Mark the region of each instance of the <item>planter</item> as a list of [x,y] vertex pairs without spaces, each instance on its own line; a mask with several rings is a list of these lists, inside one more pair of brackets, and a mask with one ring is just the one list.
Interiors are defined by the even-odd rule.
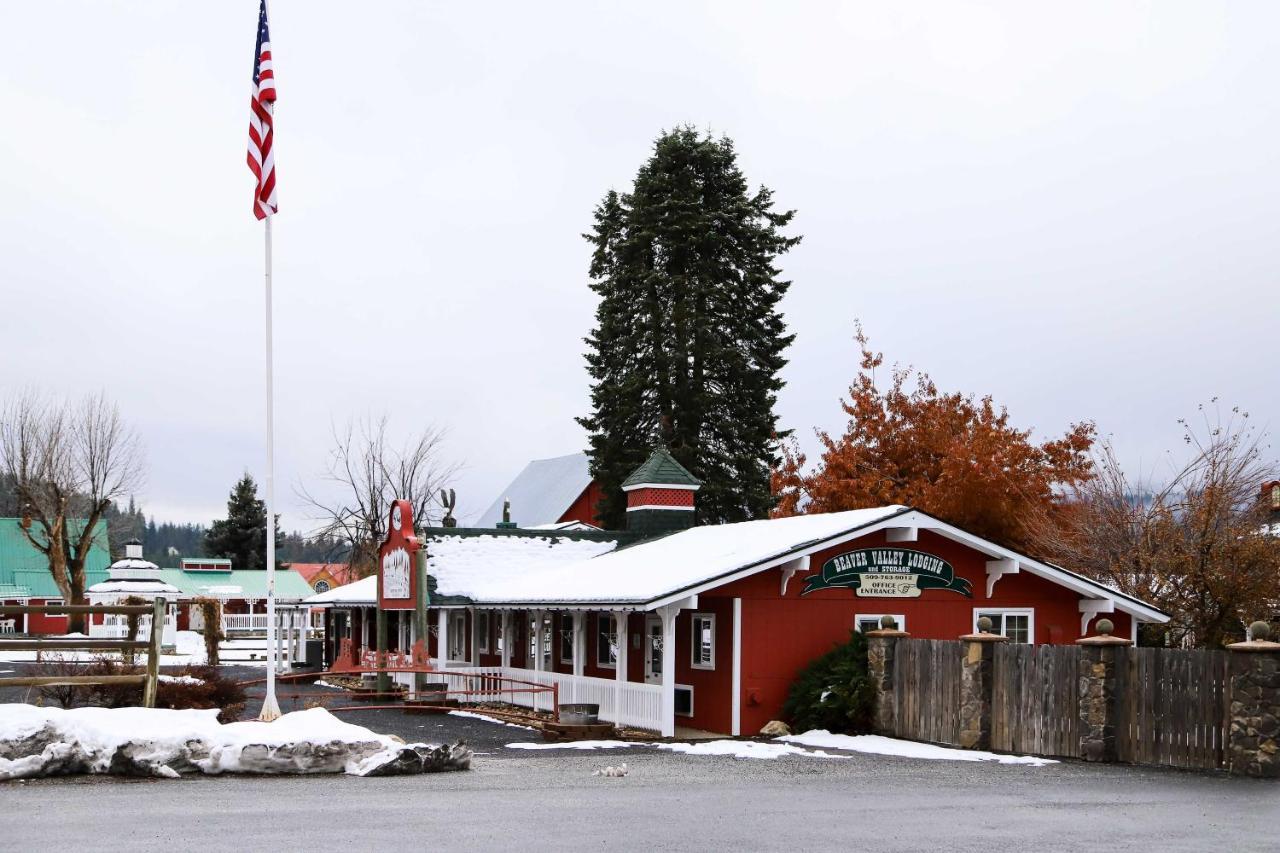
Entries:
[[577,726],[588,725],[597,725],[599,721],[599,703],[572,703],[559,705],[559,722],[563,725]]

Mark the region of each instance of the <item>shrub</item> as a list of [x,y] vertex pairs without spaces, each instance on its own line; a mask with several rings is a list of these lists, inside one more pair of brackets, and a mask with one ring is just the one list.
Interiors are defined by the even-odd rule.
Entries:
[[868,671],[866,638],[860,633],[852,632],[849,641],[838,646],[813,662],[801,672],[792,685],[783,710],[784,715],[795,731],[825,729],[835,733],[859,734],[871,731],[876,693]]
[[[176,677],[185,680],[167,680],[163,677],[158,685],[156,707],[174,709],[219,709],[219,722],[227,723],[238,720],[248,700],[244,688],[226,677],[214,666],[192,666],[178,673],[164,673],[165,676]],[[112,708],[137,706],[141,704],[142,688],[136,685],[100,685],[92,688],[94,701],[101,706]],[[143,670],[138,667],[127,666],[113,659],[99,658],[86,674],[108,675],[137,673]]]

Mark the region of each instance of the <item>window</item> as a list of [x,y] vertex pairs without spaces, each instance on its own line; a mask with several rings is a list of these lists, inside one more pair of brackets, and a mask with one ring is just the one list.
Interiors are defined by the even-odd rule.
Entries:
[[1280,484],[1274,484],[1271,489],[1271,501],[1272,509],[1280,509]]
[[693,716],[694,710],[694,690],[692,686],[676,684],[675,687],[675,706],[674,710],[676,715],[689,717]]
[[692,619],[692,667],[698,669],[715,669],[715,614],[695,613]]
[[569,614],[561,614],[559,621],[560,625],[559,632],[559,655],[561,664],[573,664],[573,645],[574,635],[573,616]]
[[597,615],[597,665],[606,668],[615,668],[617,657],[617,626],[615,618],[611,615],[602,613]]
[[314,588],[317,593],[324,593],[330,591],[330,585],[327,581],[321,580],[317,581]]
[[985,616],[992,620],[992,633],[1008,637],[1011,642],[1023,644],[1034,644],[1034,610],[1030,608],[1022,608],[999,610],[974,609],[973,632],[978,632],[977,623],[978,619]]
[[484,612],[478,612],[475,614],[478,638],[478,651],[481,653],[489,653],[491,648],[490,633],[490,617],[488,611]]
[[885,615],[889,615],[894,619],[896,626],[896,630],[905,631],[905,615],[899,614],[857,614],[855,617],[855,630],[862,633],[881,629],[881,620]]

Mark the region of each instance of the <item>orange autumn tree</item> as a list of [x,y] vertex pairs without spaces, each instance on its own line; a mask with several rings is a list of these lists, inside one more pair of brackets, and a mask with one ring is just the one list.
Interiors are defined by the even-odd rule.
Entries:
[[892,368],[890,386],[882,390],[875,382],[875,372],[883,363],[883,353],[873,353],[859,324],[855,338],[861,348],[861,368],[841,405],[850,420],[843,434],[835,437],[824,431],[816,431],[824,449],[819,463],[811,470],[794,440],[782,447],[780,465],[773,471],[773,488],[778,500],[774,516],[838,511],[892,504],[906,504],[1012,548],[1025,549],[1032,543],[1032,525],[1061,512],[1059,497],[1065,490],[1088,481],[1092,475],[1091,450],[1096,432],[1091,421],[1072,425],[1064,436],[1038,444],[1031,441],[1031,431],[1013,428],[1005,408],[996,406],[991,397],[940,392],[928,375],[909,366]]

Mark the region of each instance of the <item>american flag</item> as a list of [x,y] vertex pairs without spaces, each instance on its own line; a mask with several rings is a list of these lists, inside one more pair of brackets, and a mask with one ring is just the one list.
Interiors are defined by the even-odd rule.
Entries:
[[266,1],[261,0],[253,73],[253,85],[251,95],[251,114],[247,162],[257,181],[254,196],[254,214],[259,220],[278,212],[273,150],[273,108],[276,97]]

